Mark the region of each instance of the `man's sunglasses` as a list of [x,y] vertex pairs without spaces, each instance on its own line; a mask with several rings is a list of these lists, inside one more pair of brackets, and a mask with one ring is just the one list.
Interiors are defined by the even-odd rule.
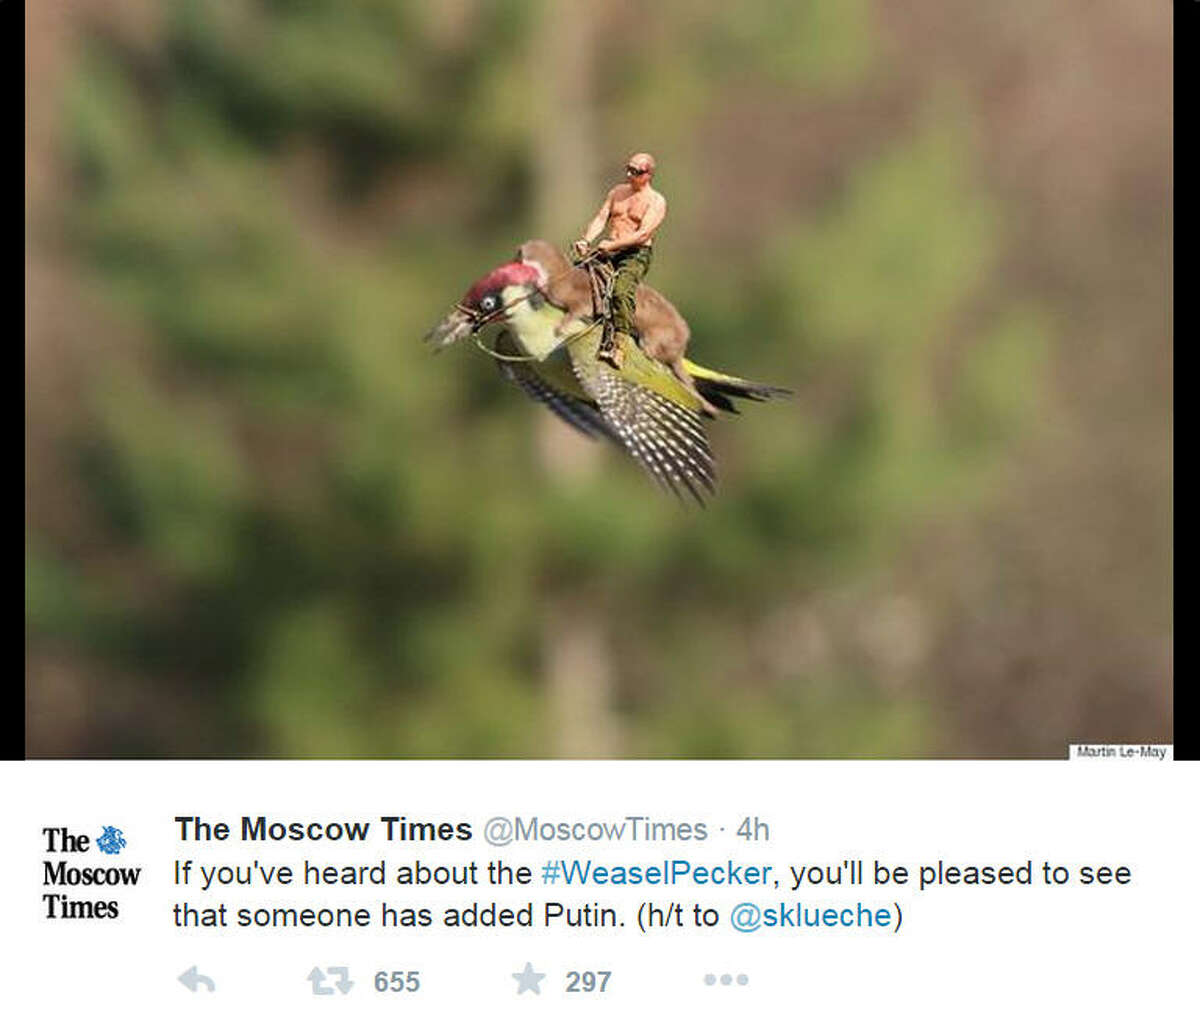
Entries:
[[639,168],[632,166],[626,166],[625,170],[627,174],[635,176],[651,173],[651,169]]

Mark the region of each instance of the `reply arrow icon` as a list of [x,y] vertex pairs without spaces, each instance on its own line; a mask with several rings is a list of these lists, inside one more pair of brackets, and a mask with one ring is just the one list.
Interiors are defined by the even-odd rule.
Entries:
[[209,977],[199,973],[195,964],[186,971],[179,975],[177,979],[192,992],[196,992],[201,984],[205,986],[207,990],[211,992],[215,991],[215,982]]

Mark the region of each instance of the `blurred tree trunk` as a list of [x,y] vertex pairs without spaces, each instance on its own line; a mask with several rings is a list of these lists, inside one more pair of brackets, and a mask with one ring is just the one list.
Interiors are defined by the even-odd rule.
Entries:
[[591,6],[563,0],[544,0],[538,32],[531,35],[535,50],[528,65],[538,70],[540,109],[533,142],[536,185],[535,214],[536,233],[563,245],[579,235],[599,204],[595,179],[594,45],[595,23]]
[[551,727],[553,731],[552,754],[561,757],[613,757],[620,748],[620,735],[613,709],[613,667],[607,623],[602,611],[589,601],[584,603],[555,600],[544,627],[543,661]]
[[[540,109],[532,141],[535,176],[534,234],[564,246],[578,236],[600,202],[595,178],[594,41],[596,26],[592,7],[567,0],[544,0],[538,31],[532,34],[529,67],[538,69]],[[562,599],[548,601],[550,616],[545,625],[542,655],[552,732],[551,754],[564,757],[611,757],[617,752],[618,738],[612,713],[613,677],[605,615],[595,607]],[[543,413],[537,430],[538,452],[551,480],[572,481],[593,478],[599,457],[596,447],[549,413]]]

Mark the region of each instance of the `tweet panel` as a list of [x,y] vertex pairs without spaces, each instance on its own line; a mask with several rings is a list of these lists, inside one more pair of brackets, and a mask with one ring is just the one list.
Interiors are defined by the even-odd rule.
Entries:
[[1132,758],[1124,763],[767,763],[667,762],[28,763],[4,769],[17,813],[4,863],[6,912],[18,925],[5,949],[27,975],[19,995],[65,1027],[115,1015],[169,1015],[176,1030],[271,1022],[313,1032],[348,1023],[593,1029],[674,1018],[709,1030],[755,1016],[844,1029],[917,1021],[926,1029],[1008,1029],[1017,1024],[1093,1023],[1100,1029],[1182,1014],[1187,965],[1177,945],[1198,914],[1188,870],[1199,844],[1186,816],[1198,785],[1187,766]]

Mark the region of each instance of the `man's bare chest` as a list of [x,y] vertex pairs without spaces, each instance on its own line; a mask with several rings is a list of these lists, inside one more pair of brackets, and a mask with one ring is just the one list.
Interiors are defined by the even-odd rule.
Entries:
[[649,197],[638,194],[631,194],[613,199],[611,215],[615,218],[640,223],[649,206]]

